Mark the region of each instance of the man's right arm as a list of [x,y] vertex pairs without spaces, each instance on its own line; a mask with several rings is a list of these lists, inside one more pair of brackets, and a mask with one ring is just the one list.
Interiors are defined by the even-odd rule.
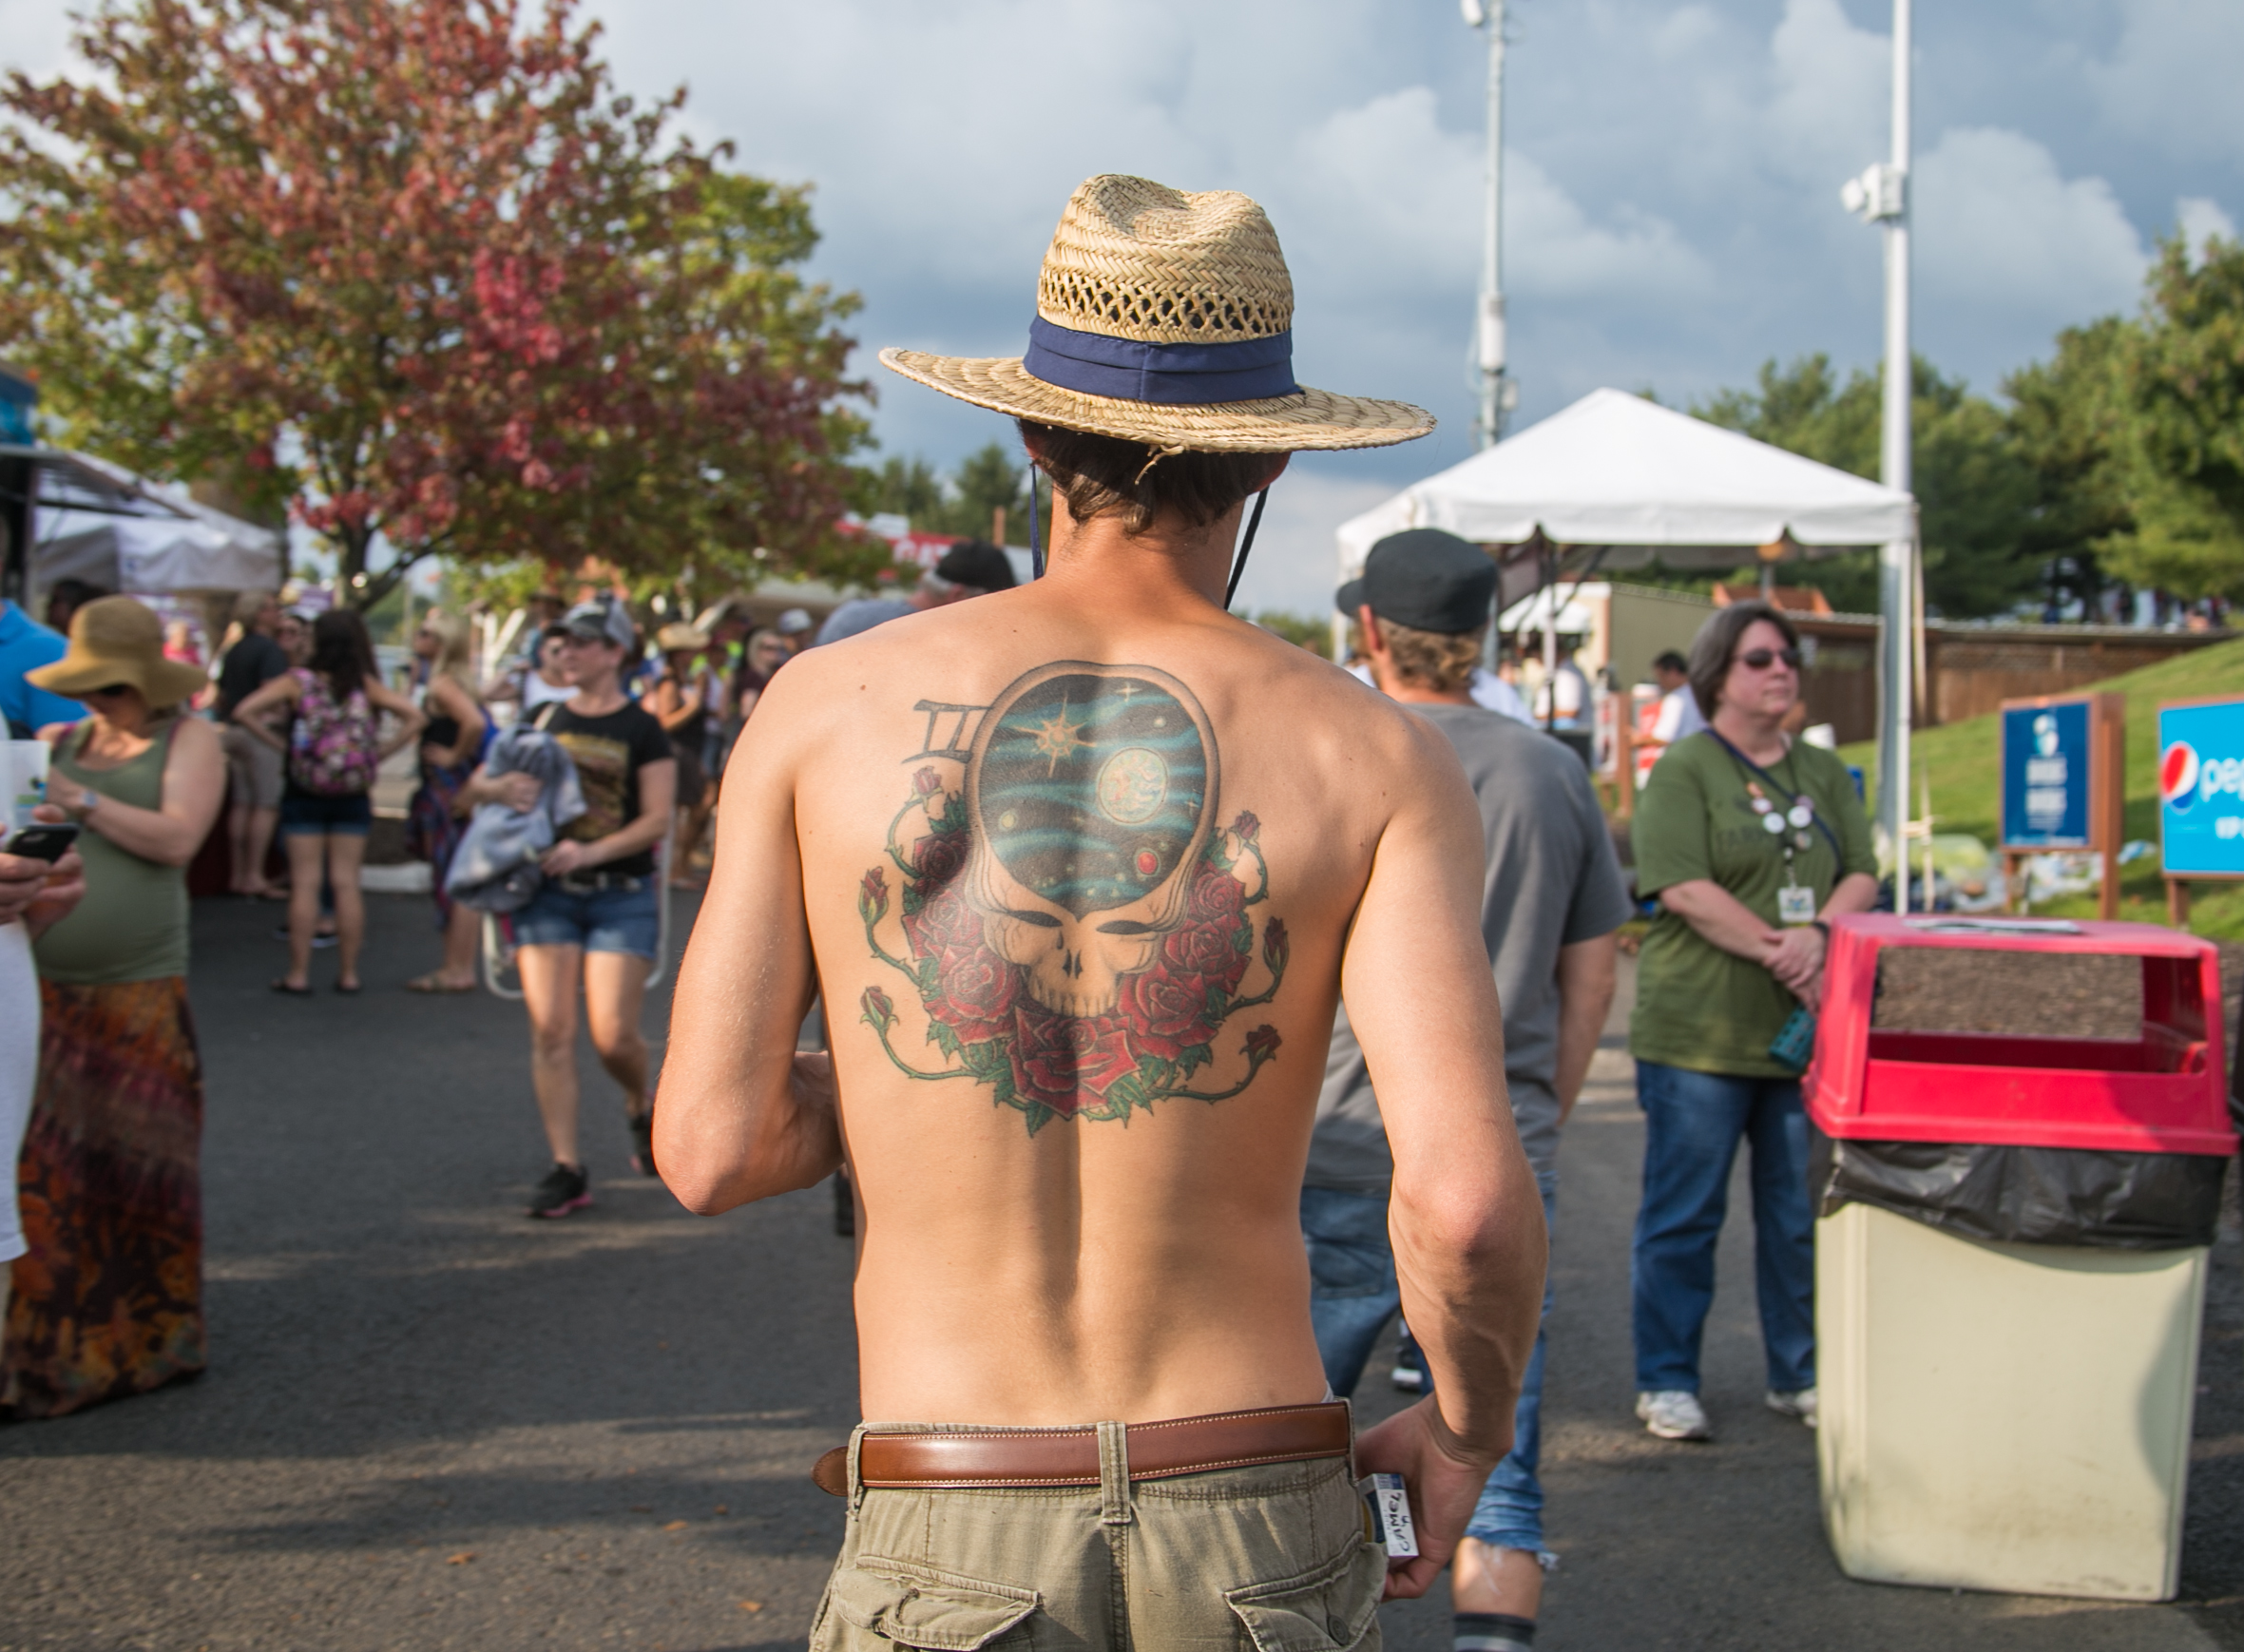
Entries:
[[1505,1081],[1501,1013],[1479,920],[1485,853],[1480,816],[1452,749],[1429,729],[1412,733],[1418,750],[1398,767],[1391,795],[1400,800],[1381,836],[1343,961],[1343,995],[1376,1089],[1395,1165],[1389,1219],[1405,1316],[1428,1359],[1435,1394],[1368,1433],[1358,1447],[1359,1469],[1401,1470],[1411,1483],[1419,1507],[1422,1555],[1391,1577],[1391,1595],[1422,1594],[1455,1547],[1487,1474],[1511,1444],[1513,1410],[1536,1333],[1547,1244],[1540,1200],[1511,1120]]
[[815,989],[795,813],[794,761],[773,719],[744,733],[732,761],[759,783],[727,788],[719,801],[719,854],[675,989],[670,1040],[654,1113],[654,1156],[666,1185],[689,1208],[705,1215],[817,1182],[843,1163],[830,1055],[796,1052],[797,1034]]

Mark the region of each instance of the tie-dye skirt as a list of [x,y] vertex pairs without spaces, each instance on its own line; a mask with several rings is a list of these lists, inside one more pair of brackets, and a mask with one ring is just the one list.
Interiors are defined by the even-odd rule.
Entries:
[[29,1253],[12,1262],[13,1288],[0,1349],[0,1412],[25,1418],[56,1416],[200,1373],[205,1365],[199,1162],[204,1090],[183,976],[92,986],[44,984],[40,1077],[19,1167],[19,1199]]

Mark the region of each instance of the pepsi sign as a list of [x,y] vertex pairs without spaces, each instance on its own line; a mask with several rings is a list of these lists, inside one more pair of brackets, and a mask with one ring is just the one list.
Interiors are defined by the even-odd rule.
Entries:
[[2244,699],[2166,705],[2158,712],[2158,781],[2163,868],[2170,876],[2244,876]]

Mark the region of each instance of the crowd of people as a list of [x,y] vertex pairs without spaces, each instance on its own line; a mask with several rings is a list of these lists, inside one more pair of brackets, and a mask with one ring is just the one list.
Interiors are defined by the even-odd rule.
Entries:
[[[153,1388],[203,1368],[199,1156],[203,1090],[188,1000],[188,867],[214,834],[223,837],[227,890],[242,900],[286,902],[287,964],[270,987],[281,996],[310,996],[314,956],[334,950],[333,991],[359,994],[367,916],[361,878],[381,765],[410,746],[418,757],[405,824],[406,854],[429,864],[441,951],[435,968],[402,984],[419,994],[475,991],[486,911],[452,895],[452,867],[478,805],[535,804],[537,787],[486,763],[506,725],[537,731],[563,752],[585,806],[539,855],[536,897],[498,919],[528,1010],[531,1087],[554,1164],[527,1207],[534,1217],[564,1217],[590,1202],[577,1139],[576,1025],[581,1013],[601,1061],[622,1091],[639,1171],[652,1177],[650,1082],[641,1009],[659,938],[658,878],[692,883],[729,752],[778,670],[815,638],[810,614],[791,608],[758,629],[736,602],[646,638],[623,603],[535,598],[520,647],[480,674],[466,619],[425,609],[410,638],[411,684],[385,683],[364,617],[350,608],[289,608],[278,592],[245,592],[210,666],[143,602],[63,580],[45,605],[68,637],[0,603],[0,699],[12,740],[44,748],[44,799],[34,822],[72,836],[56,859],[0,852],[0,1151],[21,1144],[14,1196],[0,1204],[0,1416],[50,1416]],[[945,566],[987,571],[994,547],[968,544]],[[969,587],[930,569],[921,588],[951,602]]]
[[[283,996],[308,996],[322,932],[333,930],[336,992],[361,992],[362,869],[380,764],[417,749],[408,840],[432,868],[440,957],[412,991],[472,990],[487,915],[499,915],[527,1008],[530,1085],[550,1163],[527,1212],[559,1220],[591,1203],[575,1047],[579,1020],[623,1102],[635,1166],[704,1213],[836,1177],[850,1210],[883,1213],[858,1240],[861,1367],[869,1417],[822,1479],[853,1511],[835,1586],[868,1633],[933,1589],[963,1645],[1044,1610],[1084,1644],[1159,1643],[1309,1622],[1353,1645],[1382,1595],[1415,1594],[1448,1568],[1461,1652],[1531,1647],[1548,1566],[1540,1415],[1562,1140],[1616,993],[1618,933],[1649,903],[1629,1039],[1648,1129],[1632,1266],[1637,1415],[1660,1439],[1709,1439],[1697,1367],[1731,1164],[1749,1146],[1769,1407],[1812,1425],[1816,1413],[1806,1123],[1787,1031],[1817,1008],[1828,921],[1876,897],[1868,823],[1844,766],[1787,733],[1800,692],[1799,639],[1773,606],[1734,605],[1657,669],[1677,704],[1634,822],[1632,893],[1579,748],[1547,736],[1587,715],[1587,683],[1563,654],[1532,703],[1488,660],[1496,569],[1480,548],[1429,528],[1383,539],[1336,602],[1358,628],[1369,688],[1220,611],[1240,516],[1298,446],[1365,446],[1424,434],[1424,415],[1398,403],[1252,395],[1218,432],[1099,379],[1115,352],[1160,349],[1102,311],[1096,350],[1040,334],[1041,370],[1100,385],[1106,413],[961,375],[988,365],[890,353],[900,372],[1014,415],[1054,494],[1051,566],[1024,590],[998,547],[958,544],[910,591],[753,627],[736,605],[645,632],[619,601],[539,599],[512,657],[480,676],[461,619],[431,611],[411,637],[412,692],[384,683],[363,617],[245,595],[215,674],[176,657],[155,611],[126,596],[73,601],[67,641],[0,605],[0,694],[13,740],[40,745],[52,855],[0,854],[0,1147],[22,1141],[12,1199],[0,1202],[0,1413],[51,1417],[201,1370],[201,1066],[190,1012],[187,868],[221,820],[235,895],[288,901]],[[1064,222],[1128,265],[1143,194],[1218,254],[1268,225],[1241,197],[1215,215],[1141,180],[1092,180]],[[662,880],[692,877],[709,837],[710,887],[681,977],[660,1108],[641,1016],[661,944]],[[1398,1316],[1422,1354],[1419,1402],[1352,1441],[1344,1399]],[[1354,1473],[1400,1473],[1420,1521],[1414,1557],[1361,1536]],[[902,971],[864,993],[834,1052],[797,1050],[805,1005],[869,968]],[[939,1529],[918,1570],[897,1575],[877,1542]],[[1228,373],[1251,386],[1285,370],[1265,341]],[[728,768],[758,777],[719,812]],[[1321,1071],[1280,1053],[1326,1047]]]

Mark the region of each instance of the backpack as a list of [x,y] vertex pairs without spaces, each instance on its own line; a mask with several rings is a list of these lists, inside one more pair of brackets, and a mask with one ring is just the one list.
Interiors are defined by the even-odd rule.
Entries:
[[301,691],[291,734],[288,765],[289,779],[301,790],[321,797],[361,796],[371,789],[376,774],[378,743],[374,715],[363,690],[355,691],[339,705],[324,677],[308,669],[296,668]]

